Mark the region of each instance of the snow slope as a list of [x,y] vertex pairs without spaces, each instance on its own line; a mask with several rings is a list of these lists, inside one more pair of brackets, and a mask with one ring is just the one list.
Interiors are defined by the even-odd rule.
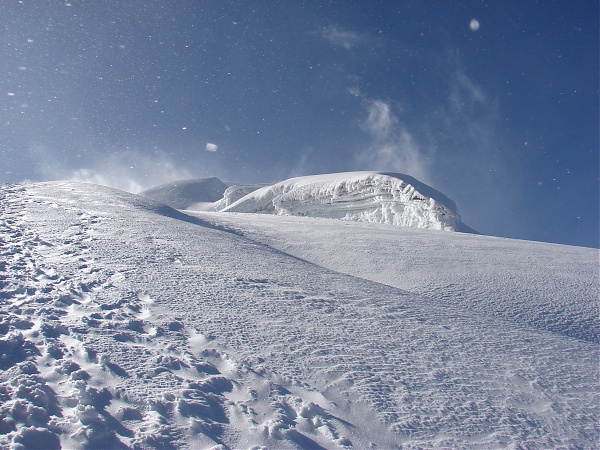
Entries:
[[215,177],[198,179],[184,180],[159,185],[141,192],[140,195],[160,202],[177,209],[194,209],[202,206],[206,203],[211,203],[221,199],[225,190],[230,186]]
[[598,252],[594,250],[373,224],[247,214],[204,213],[186,214],[149,199],[98,186],[73,183],[45,183],[5,186],[0,189],[0,447],[51,448],[303,448],[519,448],[595,448],[599,438],[597,282]]
[[454,231],[475,232],[461,222],[455,203],[443,194],[405,174],[376,172],[347,172],[342,173],[307,176],[289,179],[257,190],[245,196],[222,210],[229,212],[259,213],[344,219],[353,221],[383,223],[396,225]]
[[434,300],[447,299],[455,305],[515,322],[595,343],[600,343],[600,305],[597,298],[600,280],[597,250],[545,243],[531,242],[477,235],[449,234],[433,230],[397,229],[379,223],[368,226],[352,223],[339,224],[335,221],[290,217],[273,217],[255,214],[192,214],[282,251],[323,267],[430,297]]

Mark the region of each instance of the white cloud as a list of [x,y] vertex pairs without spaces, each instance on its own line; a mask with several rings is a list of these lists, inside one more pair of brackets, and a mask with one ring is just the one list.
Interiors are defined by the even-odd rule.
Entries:
[[206,146],[206,151],[212,152],[216,152],[218,149],[218,145],[211,143],[207,143]]
[[315,148],[310,146],[305,147],[299,152],[298,157],[294,165],[290,171],[286,174],[285,178],[290,178],[294,177],[303,176],[311,172],[313,168],[314,156]]
[[350,31],[346,31],[341,29],[334,25],[331,25],[322,30],[322,36],[328,41],[334,45],[346,48],[348,50],[360,43],[366,39],[365,35],[358,33]]

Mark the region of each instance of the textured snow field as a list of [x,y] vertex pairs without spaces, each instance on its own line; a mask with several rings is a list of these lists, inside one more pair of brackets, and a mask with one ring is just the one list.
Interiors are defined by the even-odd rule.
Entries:
[[332,220],[291,217],[277,217],[254,214],[207,214],[187,211],[212,223],[227,227],[247,237],[325,268],[428,296],[434,301],[476,310],[482,314],[493,315],[528,326],[533,326],[591,342],[600,343],[599,269],[598,250],[544,243],[404,227],[400,229],[381,224],[367,224]]
[[594,250],[428,230],[394,228],[376,224],[231,213],[182,213],[144,198],[98,186],[72,183],[41,183],[0,188],[0,447],[51,448],[335,448],[595,448],[599,441],[598,308],[598,251]]

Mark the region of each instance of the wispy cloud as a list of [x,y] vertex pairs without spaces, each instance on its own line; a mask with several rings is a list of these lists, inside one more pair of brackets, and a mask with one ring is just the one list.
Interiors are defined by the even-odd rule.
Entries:
[[[446,72],[443,81],[447,87],[446,101],[439,104],[423,116],[403,117],[402,99],[386,100],[369,98],[357,85],[348,89],[349,94],[363,100],[366,116],[360,124],[361,128],[371,136],[371,143],[357,153],[355,165],[359,168],[396,171],[408,174],[428,183],[445,185],[443,180],[449,173],[458,171],[460,166],[476,164],[469,172],[469,178],[489,177],[490,167],[497,158],[491,154],[492,148],[496,148],[494,124],[495,110],[496,106],[489,100],[482,87],[468,75],[462,67],[458,55],[453,52],[446,64]],[[484,166],[488,172],[483,175]]]
[[330,25],[322,30],[322,37],[334,45],[350,50],[356,45],[365,41],[367,37],[363,34],[351,31],[344,30],[334,25]]
[[286,178],[296,177],[305,175],[311,171],[312,167],[313,160],[314,148],[310,146],[306,146],[299,153],[296,161],[292,168],[287,175]]
[[457,68],[454,72],[452,79],[450,97],[449,95],[450,104],[454,111],[462,111],[466,108],[469,110],[477,105],[484,105],[487,103],[487,99],[481,87],[469,77],[467,75],[462,68]]
[[500,102],[478,82],[476,77],[467,72],[458,52],[450,52],[443,75],[447,91],[446,101],[440,104],[428,115],[427,130],[436,148],[431,173],[437,187],[452,197],[458,202],[465,221],[475,228],[485,233],[490,229],[503,229],[508,230],[514,228],[516,221],[510,219],[520,207],[519,186],[514,182],[515,176],[521,169],[518,161],[508,149],[510,137],[501,130],[501,119]]
[[[458,49],[449,48],[443,53],[433,54],[436,70],[419,85],[417,90],[404,90],[392,86],[388,97],[376,97],[368,91],[372,88],[367,84],[362,84],[359,76],[349,77],[351,83],[347,88],[348,94],[361,102],[359,125],[369,138],[367,144],[355,149],[352,162],[355,170],[385,170],[406,173],[441,190],[457,201],[468,223],[484,232],[487,228],[498,227],[516,208],[515,203],[518,193],[514,183],[509,182],[520,169],[517,158],[507,148],[512,138],[501,130],[501,103],[492,90],[466,69],[470,65],[463,63]],[[437,83],[429,92],[426,83]]]
[[412,132],[399,119],[397,115],[393,112],[391,104],[382,100],[370,100],[367,107],[367,117],[361,124],[362,129],[369,133],[373,139],[371,145],[359,152],[356,158],[357,167],[405,173],[425,182],[430,182],[430,166],[428,153],[424,150],[423,145],[419,143]]

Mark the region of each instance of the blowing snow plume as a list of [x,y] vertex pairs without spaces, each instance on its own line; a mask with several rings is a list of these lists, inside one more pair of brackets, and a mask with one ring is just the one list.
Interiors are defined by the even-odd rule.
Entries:
[[398,118],[394,113],[390,104],[381,100],[370,100],[368,108],[368,117],[361,123],[361,128],[370,134],[372,139],[372,144],[356,156],[357,165],[363,167],[367,166],[386,167],[393,171],[407,172],[422,180],[430,181],[429,173],[430,169],[427,156],[411,132]]
[[63,166],[55,153],[45,148],[36,149],[43,157],[44,164],[39,175],[46,179],[66,179],[72,181],[96,184],[111,187],[133,193],[138,193],[148,187],[178,179],[188,179],[192,177],[192,172],[187,168],[180,167],[170,154],[163,151],[155,150],[147,152],[139,149],[131,149],[110,153],[99,152],[95,157],[82,162],[80,166]]

